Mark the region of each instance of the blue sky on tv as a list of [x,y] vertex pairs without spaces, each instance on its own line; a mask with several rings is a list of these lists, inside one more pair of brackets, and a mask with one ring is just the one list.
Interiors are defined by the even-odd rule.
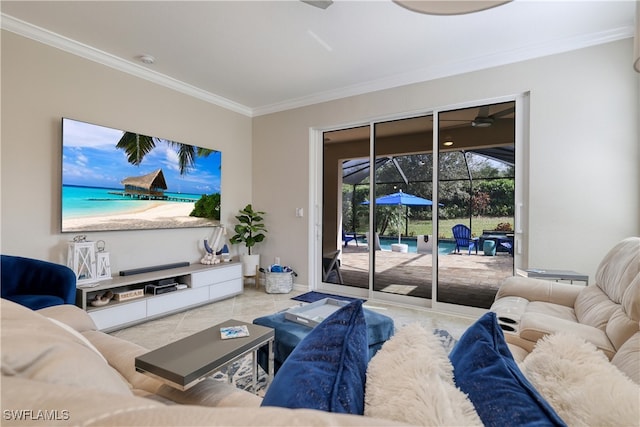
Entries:
[[221,152],[215,151],[206,157],[197,157],[194,168],[180,176],[176,149],[170,146],[163,140],[157,140],[156,148],[147,154],[139,166],[132,165],[128,162],[125,150],[117,149],[116,145],[124,133],[123,131],[64,118],[63,123],[62,184],[106,188],[123,189],[121,181],[128,177],[145,175],[161,168],[168,186],[167,191],[194,194],[211,194],[220,192],[221,172]]

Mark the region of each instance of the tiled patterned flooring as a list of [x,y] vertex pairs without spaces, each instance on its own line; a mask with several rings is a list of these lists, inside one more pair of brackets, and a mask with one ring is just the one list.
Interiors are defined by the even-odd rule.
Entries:
[[[112,332],[113,335],[138,344],[149,349],[154,349],[229,319],[251,322],[255,318],[280,311],[301,303],[291,300],[292,297],[307,292],[294,289],[290,294],[267,294],[263,288],[257,289],[250,285],[245,285],[245,292],[238,296],[151,321],[142,324]],[[393,318],[396,328],[414,322],[418,322],[429,329],[444,329],[457,339],[475,319],[446,314],[436,313],[427,309],[402,307],[376,301],[365,303],[365,307]]]

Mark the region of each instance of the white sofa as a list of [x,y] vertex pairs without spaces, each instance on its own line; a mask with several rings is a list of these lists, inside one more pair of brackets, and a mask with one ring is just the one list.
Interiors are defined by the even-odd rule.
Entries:
[[[99,331],[86,312],[72,305],[50,307],[36,312],[4,299],[0,304],[2,368],[1,395],[2,425],[173,426],[375,426],[412,425],[479,425],[478,414],[518,412],[521,408],[499,398],[488,406],[469,398],[456,387],[463,376],[474,374],[480,397],[491,397],[496,389],[509,390],[502,381],[485,377],[492,372],[483,361],[477,363],[472,359],[484,357],[482,352],[468,351],[457,344],[458,354],[469,355],[478,370],[461,371],[460,365],[452,367],[446,354],[429,332],[409,327],[400,329],[372,359],[367,373],[364,416],[348,415],[311,410],[261,406],[261,398],[208,378],[187,391],[181,392],[135,371],[133,360],[147,349]],[[640,425],[640,335],[638,320],[640,276],[634,256],[626,258],[627,251],[637,254],[640,238],[622,242],[621,252],[608,255],[599,270],[597,290],[534,282],[532,286],[506,284],[497,299],[515,296],[507,289],[529,290],[528,297],[539,296],[541,304],[527,303],[526,307],[546,304],[569,317],[552,319],[550,324],[571,325],[563,335],[549,330],[532,335],[505,334],[510,350],[525,376],[569,425]],[[598,318],[602,314],[590,309],[579,315],[575,309],[581,290],[607,313],[602,325],[587,327],[577,319]],[[615,352],[610,361],[600,350],[580,337],[587,330],[586,338],[605,336]],[[632,269],[615,270],[609,267],[628,259]],[[523,310],[519,326],[526,325],[526,316],[541,314],[533,310]],[[512,356],[499,354],[493,367],[508,366],[502,361]],[[486,343],[506,345],[499,333]],[[614,287],[616,283],[627,283],[626,287]],[[465,342],[475,343],[470,334]],[[576,322],[568,313],[575,312]],[[606,292],[608,304],[601,295]]]
[[36,312],[2,298],[0,307],[2,318],[2,378],[1,387],[2,425],[24,425],[193,426],[197,425],[220,426],[242,425],[333,426],[381,426],[394,425],[393,421],[302,409],[290,409],[260,406],[262,399],[254,395],[218,381],[206,379],[183,393],[135,371],[134,358],[148,350],[137,345],[96,330],[95,324],[83,310],[71,305],[63,305],[47,308]]
[[[618,354],[620,348],[634,336],[639,334],[640,326],[640,237],[631,237],[623,240],[613,247],[602,260],[596,272],[595,283],[588,286],[573,285],[517,276],[506,279],[499,289],[491,309],[496,312],[505,332],[505,338],[512,346],[512,353],[521,360],[531,351],[538,340],[547,335],[560,332],[566,332],[592,343],[634,380],[640,384],[640,375],[636,362],[634,368],[622,366],[632,362],[630,354]],[[638,352],[633,356],[638,359]]]

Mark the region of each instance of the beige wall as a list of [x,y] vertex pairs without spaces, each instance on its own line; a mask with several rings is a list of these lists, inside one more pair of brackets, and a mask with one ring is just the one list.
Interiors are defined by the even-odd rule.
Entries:
[[[152,135],[222,151],[222,222],[232,225],[234,213],[251,200],[251,118],[224,109],[132,76],[10,33],[2,31],[1,207],[1,253],[26,256],[64,262],[66,257],[66,243],[74,234],[60,234],[60,214],[61,116],[98,124]],[[112,271],[182,261],[197,262],[202,255],[198,245],[212,230],[193,229],[87,233],[89,240],[104,240],[111,255]]]
[[[251,201],[255,208],[267,211],[268,238],[258,249],[266,266],[277,256],[300,273],[296,283],[308,284],[310,167],[316,159],[310,159],[309,128],[346,124],[381,117],[530,92],[530,157],[529,244],[530,264],[550,268],[570,268],[593,275],[598,261],[615,242],[628,235],[640,235],[639,109],[639,75],[631,70],[631,39],[563,54],[444,79],[363,95],[252,119],[4,31],[2,35],[2,107],[0,196],[1,252],[63,262],[65,242],[73,235],[59,233],[60,120],[62,116],[154,135],[223,151],[223,221],[232,227],[236,210]],[[196,262],[200,256],[197,243],[207,235],[202,229],[88,233],[90,240],[106,240],[115,270],[182,261]],[[295,217],[295,208],[304,208],[304,218]]]
[[598,263],[608,249],[623,237],[640,234],[640,157],[638,121],[639,113],[639,75],[633,72],[631,61],[632,41],[628,39],[617,42],[516,64],[349,98],[255,118],[253,122],[253,152],[255,160],[253,182],[254,204],[270,213],[270,239],[261,252],[268,258],[276,255],[297,269],[300,283],[308,282],[309,232],[308,218],[294,218],[295,207],[307,207],[309,190],[309,129],[328,127],[375,118],[530,92],[530,113],[529,200],[526,207],[529,214],[528,244],[529,266],[570,269],[587,273],[593,278]]

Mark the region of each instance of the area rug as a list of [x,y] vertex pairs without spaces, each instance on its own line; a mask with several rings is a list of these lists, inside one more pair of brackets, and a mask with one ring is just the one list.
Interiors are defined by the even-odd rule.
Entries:
[[311,291],[304,294],[290,298],[293,300],[310,303],[326,298],[338,299],[339,300],[350,301],[361,300],[366,303],[366,299],[349,297],[338,295],[319,292]]
[[[231,384],[240,389],[256,394],[261,397],[264,397],[267,381],[267,373],[258,365],[258,371],[255,392],[252,383],[252,355],[247,355],[211,376],[212,379],[219,381],[228,382],[229,375],[231,375]],[[434,329],[433,333],[439,340],[446,352],[449,353],[457,341],[454,337],[450,335],[448,331],[440,329]]]
[[238,388],[263,397],[267,380],[267,374],[263,369],[258,366],[256,386],[256,390],[254,391],[252,380],[252,373],[253,375],[252,365],[253,359],[251,353],[233,363],[211,376],[212,379],[219,381],[228,382],[229,376],[231,376],[231,384]]

